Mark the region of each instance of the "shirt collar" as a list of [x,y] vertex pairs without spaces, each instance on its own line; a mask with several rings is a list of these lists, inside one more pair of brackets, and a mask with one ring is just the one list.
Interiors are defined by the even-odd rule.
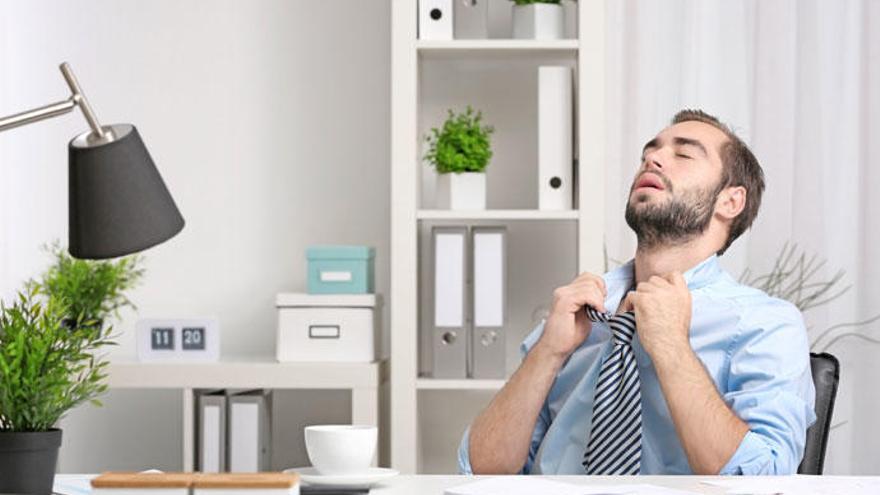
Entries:
[[[713,253],[712,255],[684,272],[683,275],[689,290],[693,290],[704,286],[714,281],[721,272],[717,254]],[[624,264],[608,273],[606,278],[618,280],[623,283],[626,287],[634,287],[634,257]]]

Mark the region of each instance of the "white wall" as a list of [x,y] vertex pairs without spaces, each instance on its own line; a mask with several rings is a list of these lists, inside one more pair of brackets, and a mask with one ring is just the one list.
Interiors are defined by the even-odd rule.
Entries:
[[[135,356],[134,324],[138,316],[217,316],[221,322],[223,355],[274,355],[274,295],[280,291],[305,291],[307,245],[337,243],[376,246],[376,292],[388,294],[389,230],[389,164],[390,12],[387,0],[283,1],[134,0],[21,1],[0,0],[0,114],[8,114],[67,98],[68,92],[57,66],[68,60],[103,123],[128,122],[136,124],[188,224],[180,235],[146,254],[147,277],[131,295],[140,312],[126,312],[117,327],[121,334],[114,358]],[[66,145],[69,138],[87,128],[81,115],[70,115],[0,134],[0,295],[9,298],[25,279],[42,272],[49,259],[36,248],[54,238],[66,239]],[[150,467],[179,469],[179,426],[161,427],[179,416],[179,397],[173,393],[136,394],[121,391],[111,393],[104,408],[76,410],[65,423],[66,435],[59,468],[64,472]],[[292,399],[298,412],[326,421],[347,420],[348,398],[337,394],[307,394],[309,408]],[[299,445],[282,456],[291,463],[307,462]],[[136,453],[117,455],[131,442],[144,446]]]

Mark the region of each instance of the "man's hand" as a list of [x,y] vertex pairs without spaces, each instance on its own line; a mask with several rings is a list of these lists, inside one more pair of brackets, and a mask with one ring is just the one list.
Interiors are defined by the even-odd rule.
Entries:
[[599,276],[584,272],[570,284],[554,290],[552,309],[546,322],[542,336],[535,346],[547,350],[557,357],[565,359],[585,341],[591,329],[591,323],[586,314],[584,306],[588,305],[594,307],[598,311],[605,312],[604,302],[608,292],[603,279]]
[[671,272],[661,277],[655,275],[648,280],[638,284],[635,291],[629,293],[621,306],[621,311],[634,311],[640,343],[653,360],[664,359],[675,359],[683,349],[690,349],[689,334],[691,315],[691,296],[684,278],[680,272]]
[[689,335],[691,316],[691,296],[681,272],[672,272],[661,277],[655,276],[637,285],[620,306],[621,311],[634,311],[640,343],[651,358],[674,425],[691,468],[695,474],[717,475],[733,455],[749,430],[749,426],[733,413],[720,396],[715,384],[690,346]]

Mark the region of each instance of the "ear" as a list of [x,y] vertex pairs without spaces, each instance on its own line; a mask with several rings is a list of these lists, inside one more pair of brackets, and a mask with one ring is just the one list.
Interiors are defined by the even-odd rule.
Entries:
[[746,189],[742,186],[735,186],[726,188],[720,192],[716,204],[716,214],[727,220],[733,220],[744,209],[746,201],[747,193]]

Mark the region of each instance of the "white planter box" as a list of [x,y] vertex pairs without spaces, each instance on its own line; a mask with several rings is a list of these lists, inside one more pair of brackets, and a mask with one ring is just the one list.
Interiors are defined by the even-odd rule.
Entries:
[[549,4],[532,4],[528,5],[513,5],[513,30],[512,37],[516,39],[562,39],[564,35],[564,10],[561,5]]
[[437,208],[441,209],[462,210],[486,210],[486,180],[485,173],[467,172],[465,173],[454,173],[438,174],[437,181]]

